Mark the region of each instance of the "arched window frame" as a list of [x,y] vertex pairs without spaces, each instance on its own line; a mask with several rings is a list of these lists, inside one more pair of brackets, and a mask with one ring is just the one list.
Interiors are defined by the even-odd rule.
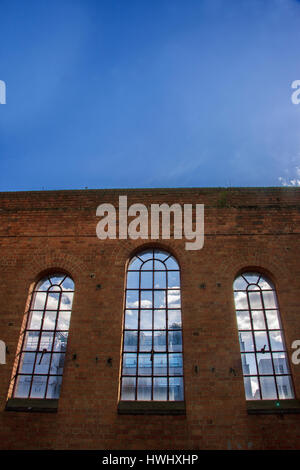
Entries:
[[[184,384],[183,361],[181,299],[181,276],[180,267],[174,256],[164,249],[150,247],[152,248],[142,249],[131,258],[127,266],[126,273],[123,320],[123,330],[122,353],[120,385],[120,401],[129,400],[135,402],[143,401],[154,402],[160,401],[167,402],[184,402]],[[134,391],[130,394],[126,393],[124,385],[127,379],[135,382]],[[132,350],[128,349],[128,338],[131,333],[135,334],[134,344]],[[134,310],[134,325],[130,328],[128,312]],[[166,283],[154,285],[159,276],[165,277],[160,273],[165,273]],[[130,354],[134,371],[128,373],[127,366]],[[146,392],[141,391],[143,380],[149,384],[151,380],[151,390],[145,386]],[[138,277],[138,284],[131,285],[130,277]],[[146,343],[140,340],[148,335],[149,346],[142,346]],[[148,369],[146,373],[142,372],[141,363],[145,358],[145,370]],[[159,359],[163,372],[157,374]],[[156,267],[160,263],[166,267],[160,271]],[[147,263],[152,263],[152,268],[144,269]],[[158,306],[160,293],[162,304]],[[178,303],[172,301],[177,296]],[[160,335],[161,341],[161,346],[158,345]],[[171,365],[177,361],[177,367]],[[166,385],[160,387],[159,382]],[[140,265],[134,270],[135,264]],[[137,304],[132,308],[132,302]],[[161,392],[166,386],[166,392]],[[148,301],[148,307],[144,306]]]
[[[62,271],[52,271],[40,277],[30,294],[29,308],[25,314],[25,324],[22,328],[19,340],[19,346],[16,358],[15,372],[12,378],[12,389],[10,395],[12,400],[45,400],[49,401],[58,400],[60,394],[69,329],[71,317],[74,292],[75,291],[74,282],[70,275]],[[19,386],[22,376],[28,385],[23,387]]]
[[247,400],[281,400],[294,398],[294,388],[286,346],[276,288],[270,277],[259,270],[246,269],[242,271],[234,280],[234,297],[243,373],[245,394]]

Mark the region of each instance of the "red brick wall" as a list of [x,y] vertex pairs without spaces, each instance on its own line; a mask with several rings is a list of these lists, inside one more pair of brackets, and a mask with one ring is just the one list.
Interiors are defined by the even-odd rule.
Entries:
[[[289,357],[292,353],[291,343],[300,337],[299,295],[300,291],[300,190],[295,188],[228,189],[93,190],[5,193],[0,193],[0,267],[1,271],[0,294],[0,338],[8,345],[7,365],[0,365],[0,448],[5,449],[255,449],[300,448],[300,414],[274,415],[247,415],[232,289],[233,280],[240,269],[253,267],[269,274],[276,286]],[[126,262],[136,247],[159,246],[174,253],[181,267],[186,416],[171,416],[117,415],[122,331],[123,299]],[[30,288],[43,272],[52,268],[66,270],[75,281],[75,293],[64,373],[58,413],[4,412],[22,322]],[[99,204],[108,202],[118,206],[118,195],[128,195],[128,203],[180,203],[205,204],[205,238],[203,250],[185,251],[185,240],[161,240],[158,244],[140,240],[99,240],[96,236],[96,209]],[[296,397],[300,399],[300,365],[291,365]],[[107,364],[108,357],[112,357],[112,367]],[[232,367],[236,372],[235,376],[229,371]],[[75,352],[78,360],[71,360]]]

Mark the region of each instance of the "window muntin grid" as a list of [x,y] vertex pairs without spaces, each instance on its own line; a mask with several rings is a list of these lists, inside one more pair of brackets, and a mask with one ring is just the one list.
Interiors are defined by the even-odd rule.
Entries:
[[128,264],[125,295],[121,387],[121,400],[182,401],[184,397],[183,374],[181,310],[180,270],[176,260],[170,253],[157,249],[149,249],[136,255]]
[[255,272],[248,272],[240,275],[234,282],[234,295],[244,380],[246,400],[275,399],[294,399],[294,391],[284,339],[276,293],[274,286],[265,276]]
[[32,294],[25,330],[21,334],[22,345],[20,350],[17,370],[14,382],[13,393],[13,398],[40,398],[55,399],[59,398],[67,343],[74,291],[74,284],[71,278],[61,273],[47,276],[37,283]]

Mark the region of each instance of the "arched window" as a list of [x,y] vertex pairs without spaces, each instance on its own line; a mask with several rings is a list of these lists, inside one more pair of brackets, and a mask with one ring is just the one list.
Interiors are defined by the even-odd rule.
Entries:
[[36,285],[32,295],[25,329],[21,334],[21,349],[19,353],[18,365],[13,388],[13,398],[26,398],[55,399],[59,398],[70,321],[74,289],[74,284],[71,278],[64,274],[58,273],[44,278]]
[[177,262],[173,256],[164,251],[156,249],[149,249],[136,255],[129,263],[127,273],[125,299],[121,386],[121,400],[158,401],[182,401],[184,397],[183,375],[182,338],[180,280],[180,270]]
[[257,272],[247,272],[240,275],[234,282],[234,295],[243,372],[246,400],[275,399],[289,399],[294,398],[294,394],[287,353],[284,340],[275,288],[268,278]]

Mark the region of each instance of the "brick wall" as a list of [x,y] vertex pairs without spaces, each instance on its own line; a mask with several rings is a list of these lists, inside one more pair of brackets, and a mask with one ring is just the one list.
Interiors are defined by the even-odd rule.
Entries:
[[[300,190],[296,188],[97,190],[0,193],[0,266],[1,272],[0,295],[0,338],[8,346],[7,363],[0,366],[0,449],[11,449],[263,449],[300,448],[300,414],[247,415],[232,287],[234,278],[243,267],[259,269],[271,277],[276,286],[289,358],[292,354],[291,343],[300,338],[299,294],[300,290]],[[183,336],[186,416],[171,416],[119,415],[117,411],[119,384],[124,288],[126,262],[137,247],[157,246],[172,252],[181,266]],[[7,412],[5,408],[18,341],[30,290],[41,274],[52,268],[64,270],[71,275],[75,283],[75,293],[61,395],[57,413]],[[205,204],[205,238],[203,250],[185,251],[185,240],[160,240],[152,244],[150,240],[99,240],[96,236],[96,207],[105,202],[118,206],[118,195],[128,195],[128,204],[142,203],[149,207],[153,203]],[[296,397],[300,399],[300,366],[290,363]],[[77,360],[71,359],[76,352]]]

